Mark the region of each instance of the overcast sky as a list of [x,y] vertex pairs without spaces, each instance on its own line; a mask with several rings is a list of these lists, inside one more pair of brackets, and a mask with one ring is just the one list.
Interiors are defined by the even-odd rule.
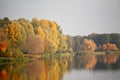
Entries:
[[20,18],[20,17],[29,19],[30,20],[34,17],[36,17],[40,19],[46,19],[50,20],[55,21],[60,25],[62,29],[64,34],[77,35],[86,35],[92,33],[119,33],[120,31],[120,0],[0,0],[0,18],[8,17],[11,19],[16,19]]

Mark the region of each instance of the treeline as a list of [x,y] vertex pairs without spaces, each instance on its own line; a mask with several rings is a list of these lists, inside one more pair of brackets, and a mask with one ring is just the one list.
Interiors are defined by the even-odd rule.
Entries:
[[47,20],[40,20],[36,18],[34,18],[30,21],[24,18],[20,18],[17,20],[10,20],[8,19],[10,18],[6,17],[2,19],[0,19],[0,56],[20,56],[24,54],[22,53],[33,54],[51,54],[65,52],[70,52],[75,51],[73,52],[84,51],[115,51],[120,49],[120,34],[116,33],[106,34],[91,34],[87,36],[76,36],[64,35],[60,27],[56,22]]
[[32,21],[30,21],[24,18],[21,18],[17,20],[10,20],[8,19],[10,18],[6,17],[2,19],[0,19],[0,56],[20,56],[24,53],[37,54],[48,54],[46,53],[52,54],[56,53],[65,52],[67,50],[66,37],[67,36],[63,35],[62,31],[60,27],[56,22],[47,20],[40,20],[36,18],[33,18]]
[[120,34],[118,33],[113,33],[109,34],[105,33],[107,34],[91,34],[87,36],[73,36],[67,35],[67,44],[69,49],[73,49],[74,52],[83,51],[115,51],[120,49]]

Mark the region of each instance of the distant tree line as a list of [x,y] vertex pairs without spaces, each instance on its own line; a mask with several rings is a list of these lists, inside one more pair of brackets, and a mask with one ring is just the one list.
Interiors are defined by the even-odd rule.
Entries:
[[24,18],[20,18],[17,20],[10,20],[8,19],[10,18],[6,17],[2,19],[0,19],[0,56],[20,56],[24,53],[35,54],[45,54],[47,53],[52,54],[56,53],[65,52],[67,50],[66,37],[67,36],[63,35],[62,31],[60,27],[56,22],[47,20],[40,20],[36,18],[33,18],[32,21],[30,21]]
[[66,36],[67,38],[67,44],[69,49],[73,49],[74,52],[83,51],[115,51],[120,49],[120,34],[118,33],[113,33],[109,34],[105,33],[107,34],[91,34],[87,36],[79,36],[81,35],[77,36],[72,36],[68,35]]

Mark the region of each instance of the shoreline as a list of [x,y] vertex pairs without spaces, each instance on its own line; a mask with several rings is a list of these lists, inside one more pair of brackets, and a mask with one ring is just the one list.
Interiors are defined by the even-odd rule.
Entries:
[[55,58],[64,57],[65,58],[73,56],[73,53],[62,53],[60,54],[51,54],[53,55],[49,54],[36,55],[30,54],[24,54],[23,56],[17,57],[0,57],[0,65],[3,64],[7,64],[19,62],[29,62],[42,58]]
[[103,55],[114,54],[119,56],[120,55],[120,51],[109,51],[101,52],[103,51],[99,52],[94,52],[80,51],[81,52],[67,53],[62,53],[58,54],[60,53],[52,54],[44,54],[38,55],[28,54],[24,54],[24,56],[16,57],[0,57],[0,65],[13,63],[20,62],[29,62],[42,58],[64,58],[73,57],[75,55],[87,55],[85,56],[89,55],[87,56],[91,55],[95,55],[95,56],[99,55]]

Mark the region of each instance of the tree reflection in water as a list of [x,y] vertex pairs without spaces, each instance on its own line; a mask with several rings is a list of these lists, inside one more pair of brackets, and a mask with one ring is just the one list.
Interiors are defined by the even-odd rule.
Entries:
[[[68,64],[68,63],[70,59],[64,59],[66,58],[60,59],[56,59],[52,58],[54,59],[42,59],[34,61],[35,62],[28,63],[24,64],[26,63],[17,64],[3,65],[0,66],[0,80],[2,79],[3,80],[61,80],[64,74],[65,73],[67,72]],[[12,69],[9,69],[11,68],[6,66],[12,66]]]
[[74,59],[75,68],[78,69],[120,69],[120,60],[119,56],[118,56],[114,54],[110,54],[106,55],[101,55],[103,56],[99,55],[101,56],[89,55],[85,56],[87,55],[79,55],[81,56],[77,55],[75,56]]
[[88,69],[92,70],[103,69],[120,69],[120,60],[119,56],[112,54],[107,54],[109,55],[100,56],[88,55],[90,56],[82,55],[75,55],[74,57],[68,58],[58,58],[60,59],[54,58],[50,58],[40,59],[33,62],[27,63],[18,63],[14,64],[0,65],[0,80],[64,80],[62,79],[65,73],[74,69]]
[[85,55],[78,56],[78,54],[74,59],[76,63],[75,64],[75,68],[86,69],[94,69],[95,65],[96,65],[97,61],[98,60],[96,56],[92,55],[87,56]]
[[118,61],[118,56],[113,54],[107,54],[109,55],[104,55],[103,58],[103,62],[109,64],[116,63],[117,59]]

